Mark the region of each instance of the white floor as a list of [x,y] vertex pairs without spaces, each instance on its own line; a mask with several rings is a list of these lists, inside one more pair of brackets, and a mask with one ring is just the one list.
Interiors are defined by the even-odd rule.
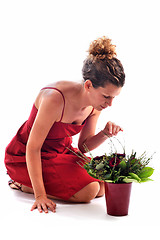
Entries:
[[[130,202],[129,215],[124,217],[114,217],[107,215],[106,210],[105,197],[94,199],[90,204],[72,204],[63,202],[55,201],[57,205],[57,209],[56,213],[49,212],[48,214],[42,213],[41,214],[35,209],[32,213],[30,209],[34,201],[33,195],[26,194],[9,188],[7,184],[9,178],[6,174],[6,170],[3,163],[5,146],[7,145],[7,140],[1,141],[0,162],[0,179],[1,185],[0,208],[0,236],[7,236],[13,240],[30,239],[46,239],[50,238],[63,239],[98,239],[99,237],[103,239],[127,239],[138,239],[142,238],[145,240],[153,239],[154,240],[159,240],[159,227],[160,223],[159,219],[160,213],[160,170],[158,140],[158,135],[150,145],[150,152],[153,153],[156,149],[156,154],[151,164],[155,169],[153,176],[154,181],[146,183],[140,184],[133,183]],[[143,144],[141,144],[141,139],[137,141],[136,148],[140,147],[140,152],[142,152],[143,146],[147,149],[144,145],[145,138],[143,135]],[[105,146],[101,147],[96,151],[101,152]],[[5,139],[10,139],[7,135]]]
[[1,208],[0,212],[1,226],[0,236],[7,236],[12,238],[12,240],[25,239],[31,239],[30,236],[43,239],[43,237],[48,238],[54,238],[55,235],[57,239],[78,239],[83,238],[96,239],[99,237],[107,238],[113,236],[113,239],[133,239],[137,238],[137,234],[144,239],[159,239],[159,229],[158,231],[159,223],[160,210],[159,197],[160,199],[159,190],[159,181],[157,177],[154,182],[139,184],[133,184],[130,203],[129,215],[124,217],[113,217],[106,214],[105,196],[94,200],[88,204],[73,204],[56,201],[57,207],[56,213],[49,212],[48,214],[43,213],[39,214],[37,210],[31,212],[30,209],[34,201],[33,195],[23,193],[19,191],[11,190],[7,185],[8,177],[4,172],[0,175],[1,185],[1,191],[0,204]]

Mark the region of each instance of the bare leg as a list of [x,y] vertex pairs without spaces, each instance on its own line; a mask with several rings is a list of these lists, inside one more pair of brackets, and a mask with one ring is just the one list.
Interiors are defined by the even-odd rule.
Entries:
[[[33,194],[34,194],[33,189],[24,185],[20,184],[16,182],[14,183],[13,183],[9,185],[12,189],[17,189],[18,191],[21,187],[21,191],[26,193]],[[63,200],[62,199],[49,195],[47,195],[47,197],[59,200]],[[17,187],[18,184],[19,187]]]
[[105,191],[105,186],[104,182],[100,182],[99,185],[100,183],[100,189],[96,197],[102,197],[104,195]]
[[[100,197],[103,196],[104,192],[104,183],[93,182],[89,184],[72,196],[68,201],[69,202],[79,202],[84,203],[89,202],[96,197]],[[32,188],[28,187],[24,185],[21,185],[21,187],[22,192],[33,194],[34,193]],[[57,200],[64,200],[50,195],[46,195],[50,198]],[[17,189],[13,182],[13,184],[10,184],[10,187],[16,189]],[[20,185],[19,183],[16,183],[16,185]]]
[[103,196],[104,192],[104,183],[92,182],[71,197],[68,201],[73,202],[89,202],[96,197],[100,197]]

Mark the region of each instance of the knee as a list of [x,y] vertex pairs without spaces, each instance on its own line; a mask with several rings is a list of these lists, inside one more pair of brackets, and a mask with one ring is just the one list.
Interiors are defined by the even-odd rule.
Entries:
[[89,184],[88,183],[87,190],[87,191],[84,197],[85,202],[89,202],[96,197],[100,190],[100,186],[98,182],[93,182]]
[[105,193],[105,187],[104,182],[100,182],[99,185],[100,183],[100,189],[96,197],[102,197]]
[[76,202],[79,202],[88,203],[97,196],[98,193],[100,189],[100,186],[98,182],[93,182],[89,184],[73,196]]

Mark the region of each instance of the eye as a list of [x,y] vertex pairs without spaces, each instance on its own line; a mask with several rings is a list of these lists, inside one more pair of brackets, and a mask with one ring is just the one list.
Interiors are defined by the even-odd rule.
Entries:
[[105,99],[109,99],[110,97],[111,96],[107,96],[103,95],[103,96]]

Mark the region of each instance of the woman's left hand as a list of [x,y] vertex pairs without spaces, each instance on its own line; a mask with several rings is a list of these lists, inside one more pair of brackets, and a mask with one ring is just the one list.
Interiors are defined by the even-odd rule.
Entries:
[[114,123],[109,121],[106,125],[103,131],[101,131],[109,137],[116,136],[118,133],[119,132],[124,130],[119,126]]

